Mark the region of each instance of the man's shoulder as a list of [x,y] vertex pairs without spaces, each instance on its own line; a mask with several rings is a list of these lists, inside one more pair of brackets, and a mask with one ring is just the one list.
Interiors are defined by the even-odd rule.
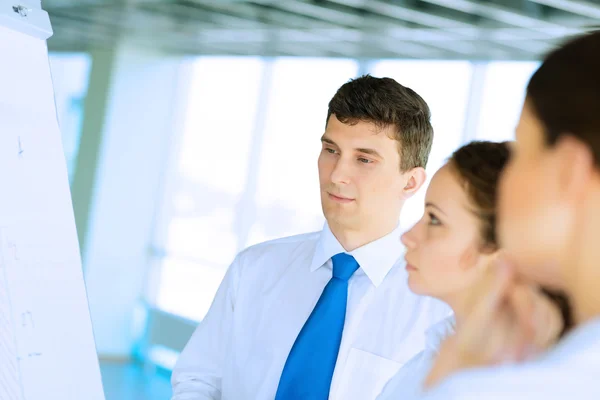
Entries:
[[273,239],[249,246],[238,254],[238,258],[246,262],[256,260],[268,256],[273,256],[280,257],[293,254],[299,251],[313,251],[321,235],[321,231],[311,232]]

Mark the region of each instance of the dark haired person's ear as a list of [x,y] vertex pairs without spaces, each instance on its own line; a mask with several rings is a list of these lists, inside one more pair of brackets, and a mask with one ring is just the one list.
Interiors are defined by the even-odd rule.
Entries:
[[406,198],[410,198],[412,196],[422,187],[426,180],[426,173],[424,168],[420,167],[416,167],[405,173],[404,175],[408,177],[407,182],[402,191],[402,195]]
[[560,178],[564,188],[563,192],[568,200],[576,200],[580,198],[585,191],[587,184],[591,178],[594,170],[594,160],[592,152],[588,145],[571,135],[565,135],[559,138],[555,146],[555,152],[559,164]]

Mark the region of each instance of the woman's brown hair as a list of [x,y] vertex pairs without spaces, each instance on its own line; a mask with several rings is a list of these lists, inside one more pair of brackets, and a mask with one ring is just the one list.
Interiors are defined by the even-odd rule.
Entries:
[[[498,250],[500,246],[496,232],[497,198],[497,188],[502,172],[510,157],[509,142],[473,141],[455,151],[449,159],[449,164],[460,180],[468,196],[473,212],[479,219],[481,229],[480,233],[482,249],[494,251]],[[543,292],[560,308],[564,324],[563,335],[573,326],[573,320],[567,297],[557,291],[542,288]]]
[[482,246],[494,251],[499,248],[496,231],[497,197],[497,188],[501,173],[510,156],[509,146],[507,142],[474,141],[456,150],[449,159],[449,163],[453,171],[456,172],[468,196],[473,213],[479,218],[481,229]]

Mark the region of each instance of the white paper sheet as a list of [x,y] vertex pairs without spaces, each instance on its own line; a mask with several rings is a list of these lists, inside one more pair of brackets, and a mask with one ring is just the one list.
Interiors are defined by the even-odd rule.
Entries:
[[104,398],[82,271],[65,161],[55,109],[46,45],[44,41],[0,27],[0,400],[100,400]]

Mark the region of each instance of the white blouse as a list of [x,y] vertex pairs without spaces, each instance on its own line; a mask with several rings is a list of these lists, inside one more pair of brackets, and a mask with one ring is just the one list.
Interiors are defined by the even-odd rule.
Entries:
[[579,327],[565,337],[551,350],[537,359],[526,363],[464,370],[453,375],[430,391],[425,392],[427,395],[407,396],[404,400],[517,400],[600,400],[600,318],[595,319]]
[[377,400],[400,400],[409,398],[418,395],[422,389],[423,383],[429,372],[438,354],[442,342],[449,336],[455,332],[455,318],[451,316],[431,326],[426,332],[426,346],[424,350],[419,353],[406,363],[388,383],[384,388],[382,392],[377,398]]

